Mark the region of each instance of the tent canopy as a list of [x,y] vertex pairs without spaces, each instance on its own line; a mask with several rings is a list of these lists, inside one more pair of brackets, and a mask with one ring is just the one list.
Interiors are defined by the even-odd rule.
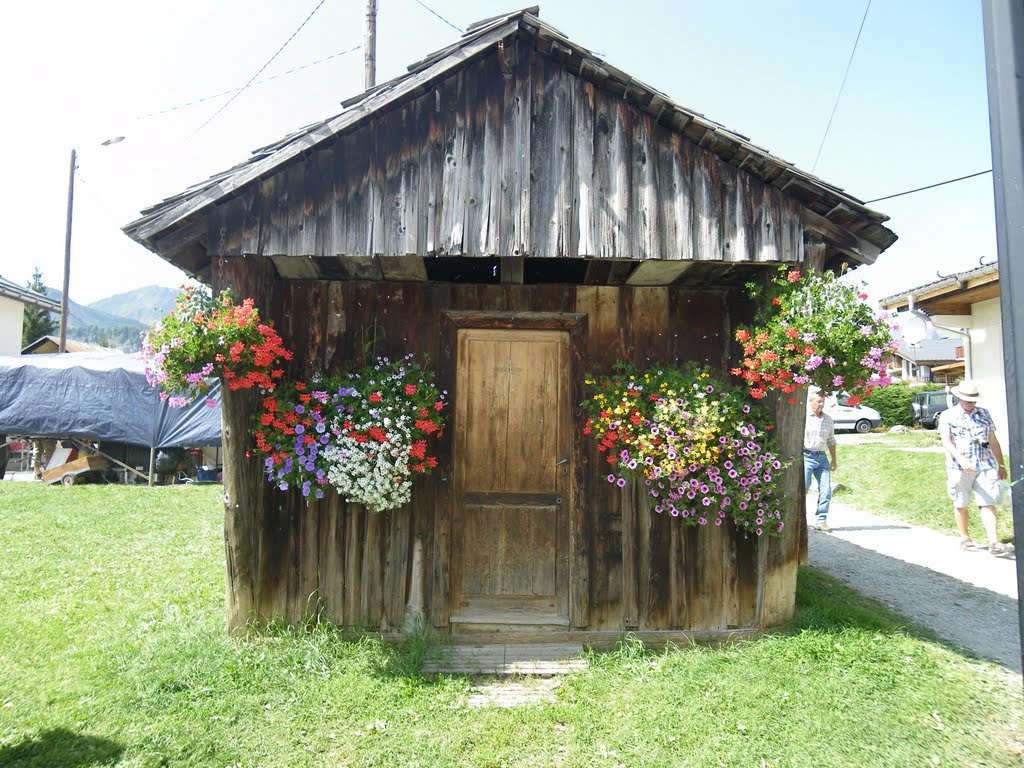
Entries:
[[132,354],[110,353],[49,354],[14,356],[0,356],[0,433],[38,437],[78,438],[146,446],[151,448],[216,446],[221,444],[221,415],[219,381],[212,387],[210,395],[217,403],[211,409],[202,398],[185,408],[171,408],[146,381],[143,362]]

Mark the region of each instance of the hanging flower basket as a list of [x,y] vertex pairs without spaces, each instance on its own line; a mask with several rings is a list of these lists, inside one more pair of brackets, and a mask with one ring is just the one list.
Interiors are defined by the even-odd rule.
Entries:
[[866,302],[867,296],[860,287],[841,282],[831,273],[816,273],[781,267],[767,289],[754,283],[747,283],[748,295],[760,308],[754,324],[738,328],[734,338],[743,345],[743,360],[730,372],[745,382],[753,399],[761,399],[772,389],[789,394],[804,385],[818,386],[822,392],[845,391],[850,394],[850,404],[854,405],[875,388],[889,385],[891,381],[886,372],[886,357],[900,346],[892,334],[896,328],[887,312],[877,316]]
[[173,407],[183,406],[208,393],[211,377],[219,377],[229,390],[256,389],[263,394],[253,431],[257,454],[262,458],[267,480],[282,490],[299,489],[306,499],[320,499],[331,486],[349,502],[363,504],[371,513],[397,508],[410,501],[413,476],[430,472],[439,463],[429,448],[431,438],[440,437],[444,421],[445,395],[437,390],[433,375],[409,356],[395,361],[378,357],[374,364],[341,376],[317,376],[307,382],[284,382],[281,363],[293,358],[272,326],[262,322],[251,298],[236,304],[225,291],[216,301],[198,289],[186,288],[177,299],[175,309],[142,336],[147,379]]
[[267,480],[283,491],[297,487],[305,498],[321,499],[330,486],[348,502],[362,504],[373,513],[401,507],[411,499],[412,477],[429,473],[438,463],[428,446],[432,438],[440,437],[443,428],[445,399],[434,383],[433,375],[408,356],[396,361],[379,357],[374,364],[340,377],[315,377],[312,381],[286,384],[263,399],[254,432],[257,451],[262,457]]
[[692,526],[721,525],[728,518],[743,531],[758,536],[780,534],[783,527],[779,487],[783,465],[771,448],[766,433],[772,428],[742,390],[720,381],[708,367],[663,367],[642,371],[620,364],[611,375],[587,376],[589,395],[583,406],[588,415],[583,431],[595,440],[608,465],[607,481],[621,488],[635,480],[655,501],[654,512],[671,515]]
[[[176,300],[175,309],[144,332],[142,339],[142,356],[146,363],[145,371],[148,383],[161,390],[160,396],[172,407],[184,407],[195,399],[208,394],[211,377],[219,377],[231,391],[256,388],[271,392],[284,374],[281,363],[292,358],[272,324],[263,323],[252,299],[248,298],[236,305],[226,290],[215,300],[203,291],[187,286]],[[215,402],[208,398],[206,404],[213,408]]]

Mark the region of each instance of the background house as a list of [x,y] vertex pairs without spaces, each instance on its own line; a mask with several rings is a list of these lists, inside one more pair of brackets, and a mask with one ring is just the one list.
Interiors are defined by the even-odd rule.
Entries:
[[[21,354],[51,354],[59,351],[59,337],[48,335],[35,340],[21,350]],[[94,344],[67,339],[65,343],[65,352],[70,353],[80,353],[87,352],[92,353],[115,352],[118,351],[98,344]]]
[[927,314],[934,323],[937,332],[950,337],[960,351],[956,361],[931,367],[933,376],[943,376],[954,382],[962,378],[972,378],[978,383],[982,396],[980,404],[991,411],[1005,442],[1008,428],[1001,318],[999,272],[998,264],[988,264],[948,276],[883,299],[879,302],[884,309],[902,311],[914,308]]
[[12,355],[21,353],[22,332],[24,325],[24,310],[26,305],[54,312],[60,312],[61,308],[60,303],[0,277],[0,355]]
[[963,340],[958,338],[934,338],[923,340],[915,344],[904,343],[900,349],[893,353],[889,368],[890,375],[895,379],[909,384],[938,383],[954,383],[963,377],[964,355]]

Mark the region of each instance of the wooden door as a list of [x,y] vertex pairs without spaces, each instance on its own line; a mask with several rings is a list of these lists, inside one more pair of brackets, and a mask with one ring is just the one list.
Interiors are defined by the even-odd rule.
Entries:
[[571,471],[568,336],[565,331],[462,328],[458,331],[456,375],[456,418],[454,437],[454,513],[452,523],[452,623],[568,625],[568,511]]

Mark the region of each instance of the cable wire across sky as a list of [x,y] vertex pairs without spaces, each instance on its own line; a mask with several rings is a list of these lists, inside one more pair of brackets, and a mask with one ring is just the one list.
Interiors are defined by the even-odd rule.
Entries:
[[327,0],[320,0],[299,26],[278,49],[257,71],[244,86],[234,93],[234,95],[195,130],[193,134],[197,133],[216,118],[220,114],[243,92],[244,92],[290,43],[305,26]]
[[869,204],[890,199],[907,195],[972,178],[986,174],[991,173],[992,169],[987,170],[943,181],[917,188],[865,201],[865,204]]
[[819,160],[831,126],[834,118],[847,80],[871,4],[871,0],[868,0],[847,66],[833,107],[814,161],[811,170],[814,173]]
[[362,49],[362,44],[347,49],[268,77],[258,81],[234,88],[215,94],[199,98],[167,108],[135,116],[137,120],[148,119],[191,107],[231,94],[238,94],[247,87],[258,86],[301,71]]

